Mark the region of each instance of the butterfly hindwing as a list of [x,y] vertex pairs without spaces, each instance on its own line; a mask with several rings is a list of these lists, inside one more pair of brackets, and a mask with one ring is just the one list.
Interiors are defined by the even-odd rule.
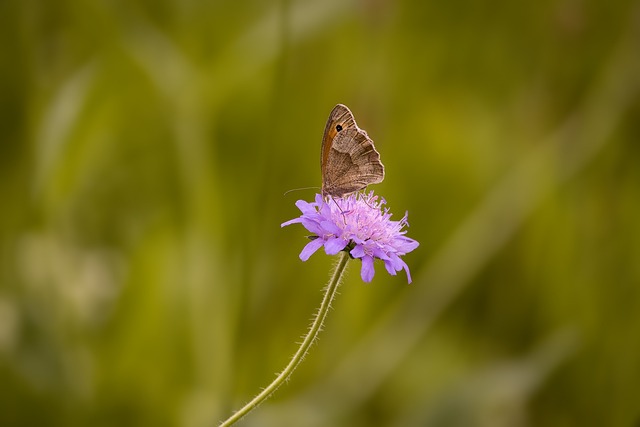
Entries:
[[340,130],[334,138],[327,154],[323,170],[323,193],[339,197],[362,189],[371,184],[380,183],[384,178],[384,167],[380,161],[380,157],[371,140],[364,131],[357,128]]

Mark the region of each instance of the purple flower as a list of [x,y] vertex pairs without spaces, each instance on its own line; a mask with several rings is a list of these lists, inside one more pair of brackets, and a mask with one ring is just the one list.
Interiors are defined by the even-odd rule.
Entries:
[[313,234],[312,239],[304,248],[300,254],[300,260],[305,261],[323,245],[327,255],[335,255],[344,249],[354,258],[362,259],[361,275],[364,282],[371,282],[374,275],[374,257],[382,260],[389,274],[394,275],[403,268],[406,272],[409,284],[411,279],[408,266],[400,257],[410,252],[419,246],[418,242],[405,236],[404,225],[408,226],[407,212],[400,221],[392,221],[388,208],[382,208],[386,203],[385,199],[380,199],[371,192],[367,194],[355,193],[343,198],[330,198],[325,200],[319,193],[315,197],[315,202],[311,203],[301,200],[297,201],[296,205],[303,214],[299,217],[283,223],[282,227],[299,222]]

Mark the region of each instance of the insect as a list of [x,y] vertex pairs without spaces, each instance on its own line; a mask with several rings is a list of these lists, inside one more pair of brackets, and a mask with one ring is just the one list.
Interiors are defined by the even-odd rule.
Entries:
[[324,132],[321,153],[322,196],[340,197],[363,189],[370,184],[381,183],[384,178],[384,167],[380,160],[380,156],[366,132],[358,127],[350,110],[345,105],[339,104],[334,107],[329,116]]

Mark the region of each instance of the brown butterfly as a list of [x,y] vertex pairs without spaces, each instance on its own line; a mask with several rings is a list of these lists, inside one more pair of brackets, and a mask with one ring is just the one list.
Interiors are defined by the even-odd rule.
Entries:
[[384,178],[384,167],[381,162],[379,153],[375,149],[373,142],[364,130],[358,128],[352,113],[345,105],[337,104],[331,112],[325,128],[322,144],[321,154],[322,196],[329,196],[340,197],[363,189],[368,185],[382,182]]

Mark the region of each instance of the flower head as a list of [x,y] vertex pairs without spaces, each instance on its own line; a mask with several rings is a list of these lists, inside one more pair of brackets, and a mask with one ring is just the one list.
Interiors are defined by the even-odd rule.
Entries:
[[356,193],[342,198],[325,198],[318,193],[315,197],[315,202],[310,203],[302,200],[297,201],[296,205],[303,214],[299,217],[283,223],[282,227],[299,222],[313,234],[312,239],[304,248],[300,254],[300,260],[305,261],[323,245],[327,255],[334,255],[346,249],[353,258],[362,259],[361,276],[364,282],[371,282],[374,275],[374,257],[382,260],[389,274],[394,275],[403,268],[406,272],[409,284],[411,279],[408,266],[400,257],[417,248],[420,243],[405,236],[406,232],[402,229],[408,225],[406,212],[401,221],[392,221],[388,208],[382,208],[387,202],[370,192],[369,194]]

